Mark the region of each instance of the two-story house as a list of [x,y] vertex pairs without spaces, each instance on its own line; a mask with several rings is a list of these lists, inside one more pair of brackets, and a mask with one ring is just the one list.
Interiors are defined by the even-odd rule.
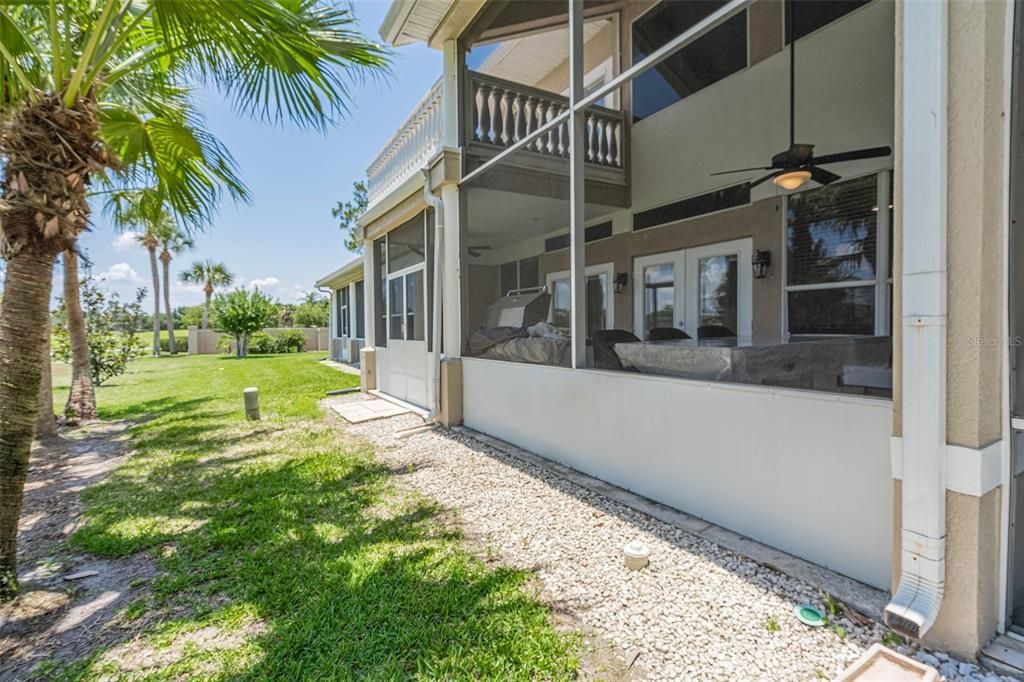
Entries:
[[464,424],[892,593],[884,618],[897,631],[971,655],[1024,620],[1024,542],[1014,538],[1024,506],[1016,492],[1017,360],[1016,330],[1024,315],[1011,283],[1024,276],[1023,240],[1016,239],[1017,160],[1017,6],[1010,2],[727,0],[394,0],[380,33],[394,47],[423,42],[443,52],[443,75],[368,168],[370,206],[363,217],[365,298],[364,378],[367,387],[427,408],[439,422]]

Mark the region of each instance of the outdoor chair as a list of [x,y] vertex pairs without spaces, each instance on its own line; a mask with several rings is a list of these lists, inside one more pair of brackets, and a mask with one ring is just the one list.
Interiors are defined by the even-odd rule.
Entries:
[[673,327],[656,327],[648,330],[648,341],[658,341],[681,340],[691,339],[692,337],[683,330]]
[[639,338],[630,332],[617,329],[596,330],[592,336],[593,352],[595,369],[624,370],[618,355],[614,352],[614,347],[617,343],[628,342],[640,342]]

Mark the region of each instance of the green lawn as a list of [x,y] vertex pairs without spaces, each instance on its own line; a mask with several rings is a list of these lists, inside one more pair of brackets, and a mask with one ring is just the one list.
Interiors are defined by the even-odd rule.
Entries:
[[[354,385],[358,379],[319,364],[320,353],[233,359],[209,356],[145,359],[97,393],[103,418],[135,420],[129,443],[138,452],[104,482],[85,491],[86,523],[71,539],[82,550],[110,557],[150,551],[164,572],[152,584],[152,597],[125,610],[124,619],[149,618],[142,641],[93,654],[88,660],[71,666],[48,666],[47,677],[73,678],[125,677],[155,679],[384,679],[419,678],[558,679],[575,675],[577,639],[554,631],[546,608],[531,595],[525,572],[487,566],[463,549],[459,534],[441,521],[438,509],[426,500],[398,491],[368,445],[349,437],[323,415],[317,403],[327,389]],[[258,385],[264,421],[253,423],[243,420],[241,389]],[[143,671],[124,668],[140,649],[151,649],[163,664]]]

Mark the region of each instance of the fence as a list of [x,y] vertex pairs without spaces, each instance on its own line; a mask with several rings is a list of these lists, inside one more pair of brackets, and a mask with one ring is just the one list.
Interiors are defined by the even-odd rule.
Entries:
[[[188,354],[219,354],[218,345],[222,337],[230,337],[230,335],[210,330],[203,330],[191,325],[188,329]],[[286,330],[297,329],[305,334],[306,340],[305,351],[330,351],[329,329],[325,327],[306,327],[304,328],[264,328],[264,332],[274,336]]]

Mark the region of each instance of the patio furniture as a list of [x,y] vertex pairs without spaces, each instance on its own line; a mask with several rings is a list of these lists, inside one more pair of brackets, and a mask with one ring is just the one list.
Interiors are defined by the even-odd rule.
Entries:
[[658,341],[681,340],[691,339],[692,337],[684,331],[673,327],[656,327],[648,330],[648,341]]
[[594,365],[596,369],[619,370],[624,369],[619,357],[614,350],[616,343],[625,343],[640,342],[639,338],[630,332],[617,329],[606,329],[593,332],[592,337],[594,360]]

